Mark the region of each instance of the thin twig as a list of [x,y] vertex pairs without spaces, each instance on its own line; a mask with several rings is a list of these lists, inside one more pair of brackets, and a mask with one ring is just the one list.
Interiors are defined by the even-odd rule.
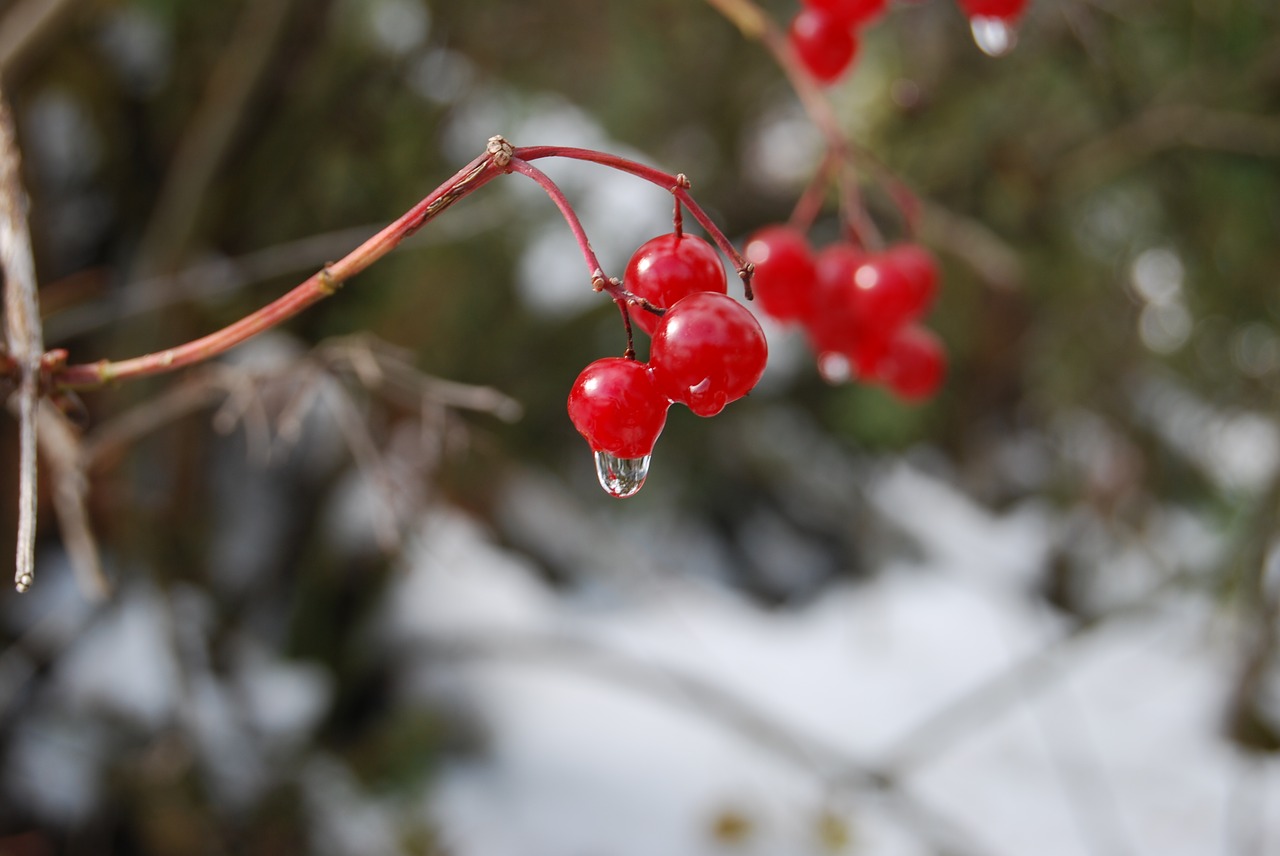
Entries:
[[35,270],[20,170],[21,165],[15,127],[4,94],[0,90],[0,269],[3,273],[5,324],[8,352],[20,364],[22,372],[17,395],[17,406],[20,436],[19,465],[19,516],[14,580],[18,592],[26,591],[34,583],[37,503],[37,415],[43,347]]
[[85,458],[81,438],[66,416],[47,400],[41,403],[39,414],[41,456],[49,471],[53,502],[61,537],[81,591],[90,599],[102,600],[112,592],[103,570],[100,555],[90,521],[87,507],[88,483]]

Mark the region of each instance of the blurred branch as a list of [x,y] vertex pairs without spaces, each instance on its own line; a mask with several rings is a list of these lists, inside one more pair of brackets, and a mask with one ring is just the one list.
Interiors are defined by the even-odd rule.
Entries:
[[978,221],[958,214],[934,202],[923,200],[922,231],[927,242],[965,262],[982,280],[997,289],[1008,291],[1019,289],[1024,283],[1025,271],[1020,257],[1016,251],[990,229]]
[[487,633],[482,636],[432,637],[429,652],[453,661],[495,661],[505,663],[545,663],[561,668],[570,668],[606,682],[638,690],[675,703],[729,727],[755,747],[763,749],[814,776],[830,789],[854,786],[887,795],[898,812],[910,820],[908,829],[931,843],[934,852],[960,856],[980,853],[973,835],[900,786],[898,779],[848,756],[846,751],[807,736],[803,737],[733,693],[693,675],[641,661],[597,647],[589,647],[579,638]]
[[359,333],[324,342],[315,350],[315,358],[325,363],[333,363],[338,368],[343,362],[350,366],[365,387],[384,394],[406,408],[415,409],[426,399],[454,409],[486,413],[508,423],[520,419],[523,408],[519,402],[497,389],[461,383],[424,374],[412,364],[410,353],[370,334]]
[[0,21],[0,80],[6,78],[55,27],[79,0],[25,0],[12,8]]
[[[55,343],[190,300],[211,299],[278,277],[321,266],[328,260],[340,256],[378,231],[381,225],[365,225],[317,234],[254,251],[234,258],[220,258],[195,264],[172,275],[155,276],[129,284],[125,289],[126,306],[111,298],[95,300],[50,313],[44,320],[45,341]],[[400,245],[405,249],[444,241],[459,240],[495,227],[507,213],[505,201],[495,199],[469,206],[429,231],[415,234]],[[45,283],[46,296],[58,288],[59,282]],[[4,375],[3,357],[0,353],[0,376]]]
[[1161,152],[1177,148],[1192,148],[1266,158],[1280,157],[1280,118],[1227,111],[1191,104],[1153,105],[1131,121],[1101,138],[1081,146],[1061,159],[1055,172],[1058,185],[1074,194],[1109,180],[1138,162]]
[[1063,635],[952,700],[898,739],[884,755],[883,768],[890,775],[904,775],[941,755],[962,738],[1017,702],[1024,701],[1057,682],[1063,676],[1062,661],[1071,649],[1092,638],[1095,632],[1112,627],[1114,621],[1124,616],[1151,610],[1159,604],[1159,595],[1187,581],[1188,575],[1175,572],[1127,604],[1081,620]]
[[49,468],[53,502],[61,536],[81,591],[91,599],[103,599],[111,593],[111,587],[103,572],[97,542],[92,530],[86,505],[88,490],[85,456],[79,435],[66,416],[48,401],[42,401],[39,411],[41,457]]
[[8,352],[21,368],[16,404],[20,435],[19,464],[19,513],[14,581],[18,592],[26,591],[34,582],[37,503],[37,415],[43,346],[34,262],[26,214],[26,199],[21,180],[21,164],[15,128],[4,94],[0,90],[0,268],[4,281],[5,332]]
[[207,90],[179,142],[150,221],[140,243],[134,271],[143,276],[168,272],[180,264],[206,195],[212,185],[238,131],[283,29],[292,0],[249,0],[244,4],[241,18],[210,77]]

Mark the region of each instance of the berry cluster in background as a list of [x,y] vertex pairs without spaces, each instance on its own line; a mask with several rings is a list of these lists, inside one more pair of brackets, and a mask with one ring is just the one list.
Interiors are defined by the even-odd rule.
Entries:
[[754,266],[753,288],[761,310],[780,322],[801,326],[816,356],[820,372],[830,383],[848,379],[883,385],[905,401],[920,401],[935,394],[946,370],[946,355],[939,338],[918,323],[932,305],[938,289],[939,277],[936,263],[929,252],[915,243],[898,243],[880,252],[869,252],[843,240],[814,252],[803,232],[791,226],[773,225],[759,231],[746,243],[745,256]]
[[[858,52],[860,31],[885,12],[889,0],[802,0],[802,6],[792,19],[788,31],[790,45],[804,68],[820,83],[829,84],[839,79],[851,66]],[[993,55],[1003,54],[1012,48],[1014,40],[1014,25],[1026,8],[1027,0],[957,0],[958,5],[970,21],[975,41],[983,51]]]

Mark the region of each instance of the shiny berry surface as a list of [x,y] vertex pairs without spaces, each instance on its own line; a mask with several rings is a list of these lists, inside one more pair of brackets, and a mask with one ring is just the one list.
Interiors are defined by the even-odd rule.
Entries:
[[844,352],[858,325],[854,293],[854,274],[867,258],[866,253],[848,243],[836,243],[823,248],[816,257],[815,264],[816,273],[813,312],[803,320],[814,351],[820,354],[826,352]]
[[[624,276],[624,288],[660,308],[668,308],[689,294],[704,291],[726,293],[727,287],[725,271],[717,251],[706,240],[687,234],[664,234],[649,240],[634,253],[627,266]],[[659,316],[639,308],[631,313],[633,323],[651,336],[658,323]]]
[[665,424],[669,401],[658,390],[646,363],[620,357],[611,357],[594,361],[581,372],[572,387],[568,399],[568,413],[573,424],[594,451],[606,453],[624,459],[642,458],[650,453]]
[[847,24],[827,12],[805,7],[793,18],[788,33],[789,40],[801,62],[814,78],[823,83],[831,83],[840,77],[851,64],[857,50],[857,39]]
[[788,226],[775,225],[764,228],[752,235],[745,246],[744,255],[754,266],[752,288],[757,304],[772,318],[782,321],[794,321],[811,315],[814,310],[816,267],[809,244],[803,233]]
[[767,345],[762,329],[750,311],[727,295],[705,292],[687,296],[667,311],[654,334],[650,355],[653,377],[660,391],[673,401],[684,403],[695,413],[702,416],[714,416],[729,403],[747,394],[763,374],[767,358]]
[[884,334],[900,326],[908,320],[918,307],[918,297],[912,282],[907,273],[884,254],[875,254],[864,261],[853,273],[853,289],[849,292],[857,327],[864,332],[874,334]]
[[905,279],[909,285],[908,310],[908,319],[915,319],[925,314],[931,306],[937,294],[940,276],[936,261],[930,252],[917,244],[904,243],[891,246],[884,254],[885,262],[895,268]]

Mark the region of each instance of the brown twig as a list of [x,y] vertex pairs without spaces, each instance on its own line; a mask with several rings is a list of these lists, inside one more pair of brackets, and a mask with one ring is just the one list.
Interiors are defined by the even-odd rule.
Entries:
[[89,598],[99,600],[109,596],[111,589],[102,568],[100,555],[90,522],[87,507],[88,484],[86,461],[80,436],[67,417],[48,401],[43,401],[39,409],[40,443],[41,458],[49,470],[53,504],[62,540],[81,591]]
[[1280,121],[1274,117],[1222,110],[1193,104],[1156,104],[1105,136],[1085,144],[1061,159],[1055,172],[1056,185],[1076,195],[1107,180],[1138,162],[1164,151],[1179,148],[1191,148],[1265,158],[1280,157]]
[[26,591],[34,582],[37,502],[37,419],[43,346],[34,262],[20,171],[21,165],[15,127],[2,91],[0,91],[0,266],[4,279],[5,330],[8,352],[21,370],[16,404],[20,435],[19,466],[19,514],[14,581],[18,592]]

